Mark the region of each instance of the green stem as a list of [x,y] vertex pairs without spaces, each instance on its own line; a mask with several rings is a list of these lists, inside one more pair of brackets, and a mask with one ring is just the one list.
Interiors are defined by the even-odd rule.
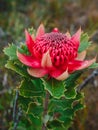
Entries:
[[[48,91],[46,91],[46,96],[43,103],[44,110],[43,113],[43,119],[44,121],[46,114],[47,116],[48,111],[48,107],[49,99],[50,95]],[[47,124],[43,122],[42,126],[42,130],[47,130]]]

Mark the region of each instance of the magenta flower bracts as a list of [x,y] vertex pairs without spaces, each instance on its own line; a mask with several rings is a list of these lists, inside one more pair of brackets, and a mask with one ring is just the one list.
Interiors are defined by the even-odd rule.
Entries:
[[35,77],[39,77],[39,78],[44,76],[47,75],[50,77],[52,77],[58,80],[63,80],[69,77],[70,74],[78,70],[84,69],[88,67],[95,62],[96,58],[95,58],[91,60],[84,60],[84,59],[86,55],[86,51],[84,51],[80,53],[78,53],[78,50],[80,43],[81,29],[80,29],[71,37],[69,33],[68,32],[64,34],[60,32],[59,31],[56,27],[53,31],[49,33],[45,33],[45,30],[43,25],[41,24],[38,29],[36,34],[36,38],[35,39],[33,34],[31,35],[26,31],[25,30],[26,38],[26,44],[30,53],[30,55],[21,54],[20,52],[17,52],[18,59],[24,64],[29,67],[28,68],[27,70],[30,75]]

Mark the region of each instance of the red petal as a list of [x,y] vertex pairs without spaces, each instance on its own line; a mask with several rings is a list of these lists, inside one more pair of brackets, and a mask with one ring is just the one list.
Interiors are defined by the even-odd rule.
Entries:
[[42,36],[45,32],[44,25],[42,24],[41,23],[37,30],[36,37],[36,38]]
[[71,36],[68,30],[65,34],[70,40]]
[[72,37],[71,39],[75,44],[77,47],[79,46],[80,42],[81,31],[81,27]]
[[18,52],[17,51],[17,56],[20,61],[24,64],[31,67],[38,68],[40,67],[40,62],[36,60],[31,56],[28,56],[24,54],[22,54]]
[[56,77],[57,80],[64,80],[68,78],[69,76],[68,70],[67,70],[63,72],[60,76]]
[[29,31],[25,30],[26,42],[26,44],[30,53],[33,54],[33,50],[34,42],[31,36],[28,32]]
[[54,68],[54,67],[50,69],[49,72],[50,76],[56,78],[62,74],[64,72],[58,68]]
[[52,63],[51,58],[48,50],[45,54],[44,52],[42,59],[41,64],[42,67],[52,67]]
[[28,72],[31,76],[40,78],[41,77],[42,77],[48,73],[49,72],[45,69],[40,68],[38,69],[28,68],[30,69],[27,69]]
[[95,58],[91,60],[80,61],[76,60],[72,62],[71,61],[68,65],[68,72],[71,73],[77,70],[81,70],[86,68],[93,64],[96,60],[96,58]]
[[[57,68],[53,66],[49,68],[48,69],[50,76],[55,78],[59,80],[63,80],[64,79],[64,75],[66,71],[67,72],[68,69],[67,68],[68,65],[64,65],[66,66],[61,66]],[[66,74],[67,74],[68,73],[66,73]],[[60,77],[59,78],[59,76],[60,76]],[[66,76],[65,75],[65,77],[66,77]]]
[[76,60],[84,60],[86,56],[87,51],[86,50],[82,51],[80,54],[79,52],[76,58]]

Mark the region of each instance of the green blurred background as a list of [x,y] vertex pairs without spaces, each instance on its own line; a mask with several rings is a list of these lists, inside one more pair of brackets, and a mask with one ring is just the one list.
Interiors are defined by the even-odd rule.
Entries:
[[[54,27],[58,27],[60,31],[65,32],[69,30],[73,33],[81,26],[83,31],[88,33],[90,37],[90,38],[93,42],[91,46],[88,50],[89,54],[88,55],[88,59],[89,57],[93,57],[97,54],[98,54],[98,21],[98,0],[91,0],[93,1],[87,0],[0,0],[0,130],[8,130],[11,122],[12,122],[13,101],[14,99],[14,89],[18,86],[20,79],[18,75],[11,71],[6,69],[4,66],[6,62],[7,57],[3,54],[3,48],[9,45],[8,44],[8,43],[12,43],[17,44],[20,42],[24,41],[24,29],[27,28],[34,27],[36,30],[40,23],[44,24],[46,28],[46,31],[51,31]],[[73,126],[69,129],[72,130],[98,130],[98,79],[96,76],[95,80],[94,78],[90,84],[83,90],[85,94],[85,103],[87,107],[83,110],[77,113],[77,115],[74,120]],[[88,76],[92,71],[92,70],[88,72],[87,72],[81,77],[80,82]]]

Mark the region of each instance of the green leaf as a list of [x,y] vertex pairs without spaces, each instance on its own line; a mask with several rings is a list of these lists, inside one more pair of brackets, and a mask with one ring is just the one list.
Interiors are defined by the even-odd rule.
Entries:
[[67,109],[63,111],[62,116],[60,119],[63,121],[67,118],[73,119],[71,118],[74,116],[74,112],[73,109],[69,108],[71,109]]
[[[18,130],[41,130],[41,129],[42,123],[41,125],[42,121],[41,123],[41,118],[34,117],[33,114],[27,114],[26,112],[26,116],[23,112],[23,117],[22,115],[21,119],[18,124],[17,129]],[[13,126],[12,129],[9,130],[13,130]]]
[[79,102],[79,103],[76,104],[73,108],[74,112],[75,112],[84,108],[86,106],[84,105],[83,104]]
[[18,103],[22,106],[22,109],[26,112],[28,108],[28,105],[32,102],[34,102],[34,99],[32,98],[27,98],[20,95],[19,95],[18,99]]
[[29,55],[29,52],[27,47],[26,44],[22,43],[21,44],[19,49],[18,47],[18,51],[21,53],[23,53]]
[[66,89],[71,88],[76,86],[76,82],[79,77],[81,76],[82,72],[83,71],[80,71],[76,72],[70,75],[71,76],[64,81],[65,87]]
[[86,33],[85,33],[81,35],[81,39],[80,44],[78,51],[79,53],[83,51],[89,47],[91,43],[89,40],[88,34]]
[[36,33],[36,30],[32,27],[33,28],[29,28],[28,31],[32,36],[33,33],[35,37]]
[[92,69],[94,68],[98,68],[98,63],[94,63],[90,66],[88,67]]
[[42,79],[43,83],[44,86],[47,91],[50,91],[48,92],[52,95],[50,96],[54,96],[53,97],[58,99],[64,95],[65,88],[63,83],[64,82],[53,79],[48,80]]
[[70,75],[70,77],[64,81],[65,86],[66,90],[65,93],[64,93],[66,98],[69,99],[74,99],[76,96],[77,95],[76,88],[78,84],[77,82],[76,82],[79,77],[81,76],[82,72],[83,71],[80,71],[76,72]]
[[10,44],[9,47],[5,48],[3,49],[5,50],[3,50],[5,54],[9,57],[10,60],[17,60],[17,55],[16,54],[17,48],[14,44]]
[[75,88],[74,87],[72,88],[67,89],[67,91],[65,93],[65,97],[68,99],[74,99],[75,98],[77,93]]
[[75,98],[75,99],[72,100],[74,101],[78,101],[84,98],[84,93],[83,92],[79,93],[77,91],[77,94]]
[[47,125],[49,129],[55,129],[56,128],[56,130],[57,130],[57,128],[62,128],[62,122],[59,120],[56,119],[52,121],[49,121]]
[[34,115],[34,117],[38,117],[39,118],[43,111],[43,107],[39,104],[35,102],[31,103],[30,102],[27,113],[30,114]]
[[16,64],[12,61],[8,61],[6,65],[5,66],[5,67],[14,71],[20,75],[24,77],[26,77],[30,78],[29,74],[27,72],[27,68],[23,66],[20,66]]
[[32,127],[34,128],[30,130],[34,130],[33,129],[36,130],[40,130],[41,128],[42,122],[41,121],[41,117],[38,118],[36,117],[32,114],[28,114],[29,119],[32,123]]
[[72,124],[72,120],[69,118],[65,118],[64,120],[64,124],[63,124],[65,128],[64,130],[68,130],[69,128],[69,126],[70,128]]
[[50,113],[51,111],[56,112],[60,112],[67,109],[72,109],[72,108],[74,104],[75,101],[75,103],[81,100],[84,96],[84,94],[82,93],[75,93],[77,94],[74,99],[70,98],[70,99],[65,98],[67,97],[63,97],[63,99],[52,99],[50,100],[49,109]]
[[20,89],[20,95],[25,96],[23,97],[28,97],[41,96],[43,95],[43,88],[41,80],[39,79],[31,80],[25,79],[21,82]]
[[60,120],[65,122],[66,118],[71,119],[73,119],[74,116],[76,111],[80,110],[84,108],[84,105],[82,103],[78,102],[72,107],[74,108],[69,108],[61,112],[62,115],[61,115],[59,119],[60,119]]
[[52,99],[50,100],[49,109],[50,112],[54,110],[54,112],[57,112],[57,108],[61,110],[65,110],[72,107],[73,99],[69,99],[71,100],[67,99],[63,98],[64,99]]

